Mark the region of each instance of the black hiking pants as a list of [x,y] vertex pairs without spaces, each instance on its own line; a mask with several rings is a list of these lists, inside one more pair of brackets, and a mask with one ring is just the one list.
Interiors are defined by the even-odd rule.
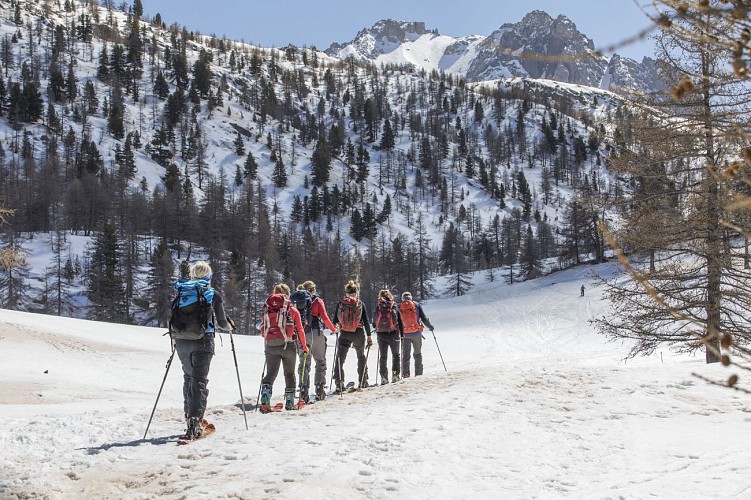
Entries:
[[358,329],[356,332],[340,332],[339,338],[334,376],[335,380],[344,383],[344,365],[349,348],[353,347],[356,353],[358,360],[358,377],[356,385],[360,385],[361,381],[367,382],[368,380],[365,351],[366,337],[364,331]]
[[175,348],[182,365],[184,376],[183,394],[184,398],[184,410],[186,418],[194,417],[203,418],[206,408],[209,391],[207,387],[208,383],[208,375],[215,348],[214,336],[210,335],[198,340],[175,339]]
[[379,369],[380,375],[385,381],[390,381],[387,359],[389,349],[391,350],[392,358],[392,369],[393,375],[399,376],[401,368],[400,357],[400,338],[398,332],[394,331],[389,333],[378,333],[379,361]]

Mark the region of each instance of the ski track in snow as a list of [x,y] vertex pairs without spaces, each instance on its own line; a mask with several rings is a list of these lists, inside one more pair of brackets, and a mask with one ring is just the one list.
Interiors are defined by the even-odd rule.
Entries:
[[[245,430],[229,339],[219,342],[211,371],[208,418],[219,431],[204,440],[178,447],[175,442],[183,427],[179,365],[175,360],[146,440],[143,435],[169,354],[160,330],[73,321],[6,311],[0,312],[0,350],[7,358],[0,367],[0,397],[6,424],[0,435],[0,498],[301,498],[545,498],[748,498],[751,493],[751,408],[747,397],[708,385],[692,376],[691,371],[720,378],[728,374],[722,367],[705,367],[700,359],[670,354],[622,362],[627,347],[606,343],[594,333],[587,320],[607,310],[583,268],[553,275],[533,283],[490,284],[481,292],[453,299],[432,300],[426,305],[449,370],[445,374],[430,331],[424,340],[425,376],[320,401],[301,410],[268,415],[247,411],[249,430]],[[258,338],[236,335],[235,339],[246,401],[255,403],[262,357]],[[284,391],[281,373],[274,387],[275,402]],[[351,375],[355,372],[354,354],[349,354],[346,368]],[[375,381],[375,355],[369,358],[371,381]],[[577,286],[587,284],[587,296],[580,299]],[[334,349],[330,338],[329,362]]]

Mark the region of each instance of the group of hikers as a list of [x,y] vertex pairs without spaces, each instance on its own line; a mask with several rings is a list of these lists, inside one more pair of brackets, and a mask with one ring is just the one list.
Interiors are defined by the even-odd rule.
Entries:
[[[402,292],[400,304],[396,304],[392,292],[386,289],[380,290],[371,322],[365,305],[360,298],[357,284],[351,280],[344,286],[344,297],[337,303],[333,319],[329,319],[323,299],[319,296],[314,281],[305,281],[293,292],[287,284],[279,283],[264,303],[259,328],[265,344],[265,366],[260,391],[260,408],[263,413],[271,411],[272,388],[281,365],[285,379],[284,409],[289,410],[299,407],[295,404],[296,374],[300,381],[299,400],[308,403],[326,399],[327,347],[326,328],[337,335],[334,355],[333,378],[336,394],[345,390],[344,366],[350,347],[354,348],[357,358],[357,389],[370,387],[367,366],[367,353],[373,344],[372,331],[377,333],[380,385],[410,377],[410,361],[414,358],[414,376],[423,375],[422,350],[423,328],[434,329],[420,304],[414,301],[410,292]],[[173,302],[169,327],[174,349],[181,362],[184,376],[183,393],[187,440],[201,437],[207,423],[203,418],[207,403],[209,366],[214,353],[214,340],[216,329],[227,330],[234,329],[234,324],[225,314],[221,293],[210,286],[212,270],[208,263],[200,261],[190,267],[190,280],[179,280],[174,286],[177,294]],[[315,369],[313,378],[314,390],[310,391],[310,370],[314,363]],[[392,358],[391,371],[387,370],[389,350]]]

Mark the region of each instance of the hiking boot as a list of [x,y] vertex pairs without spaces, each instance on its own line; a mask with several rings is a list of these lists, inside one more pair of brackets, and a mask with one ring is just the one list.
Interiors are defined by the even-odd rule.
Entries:
[[385,385],[389,383],[388,376],[384,374],[381,374],[381,385]]
[[201,419],[197,417],[191,417],[187,419],[187,429],[185,435],[186,438],[190,440],[199,438],[202,434],[204,428]]
[[407,379],[410,378],[410,374],[404,374],[403,377],[403,379]]
[[364,389],[369,387],[369,385],[368,381],[363,381],[359,386],[359,388]]
[[397,382],[401,380],[401,378],[398,374],[394,374],[392,378],[392,383],[393,383]]
[[310,402],[309,391],[307,386],[302,386],[300,390],[300,397],[303,402],[308,403]]
[[326,392],[325,388],[323,384],[318,384],[316,387],[316,392],[315,390],[316,397],[318,401],[322,401],[326,399]]
[[271,385],[267,384],[263,384],[261,392],[261,398],[260,403],[262,408],[267,410],[270,409],[270,400],[272,393],[272,389]]
[[344,388],[342,382],[337,380],[336,382],[335,380],[335,391],[337,394],[341,394],[342,393]]
[[286,389],[285,392],[284,398],[285,402],[285,410],[291,410],[295,408],[294,395],[294,389]]

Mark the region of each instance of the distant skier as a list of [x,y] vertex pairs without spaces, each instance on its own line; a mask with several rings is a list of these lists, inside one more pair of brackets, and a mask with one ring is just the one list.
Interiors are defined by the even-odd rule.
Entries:
[[580,292],[580,297],[584,297],[585,286],[583,285],[581,285]]
[[210,285],[212,270],[208,263],[199,260],[190,269],[190,280],[180,280],[174,286],[177,292],[169,325],[170,335],[175,349],[181,362],[184,375],[183,393],[184,399],[184,410],[187,428],[184,436],[188,439],[195,439],[201,436],[207,423],[203,418],[207,404],[207,398],[209,391],[207,387],[210,364],[215,352],[215,325],[224,330],[231,329],[226,317],[221,294]]
[[404,292],[401,297],[401,302],[399,308],[402,320],[404,333],[403,338],[402,361],[402,378],[410,378],[410,358],[414,347],[415,377],[423,374],[422,352],[421,351],[423,338],[422,333],[425,324],[432,333],[434,329],[420,304],[412,300],[412,296],[410,292]]

